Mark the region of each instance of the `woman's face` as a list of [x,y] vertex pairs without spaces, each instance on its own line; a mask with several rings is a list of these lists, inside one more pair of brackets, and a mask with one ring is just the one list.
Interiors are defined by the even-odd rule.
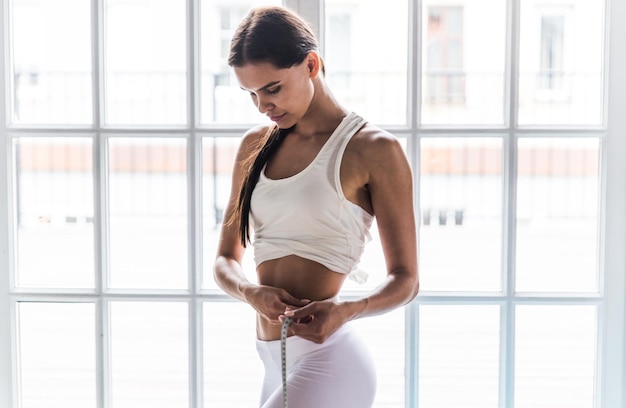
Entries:
[[253,102],[262,114],[266,115],[281,128],[289,128],[296,124],[304,115],[309,108],[314,92],[313,83],[306,58],[301,64],[286,68],[280,69],[269,63],[250,63],[233,69],[242,89],[250,93]]

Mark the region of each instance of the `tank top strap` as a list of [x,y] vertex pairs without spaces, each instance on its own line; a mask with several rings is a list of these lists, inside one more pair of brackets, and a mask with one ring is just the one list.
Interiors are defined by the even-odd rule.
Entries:
[[365,120],[355,113],[351,112],[345,117],[333,133],[332,137],[327,142],[327,147],[329,151],[335,151],[343,145],[361,128],[365,122]]
[[332,148],[333,153],[329,161],[329,172],[328,176],[340,197],[344,200],[343,190],[341,186],[340,175],[341,162],[347,145],[354,135],[365,125],[366,121],[361,117],[355,113],[351,112],[344,122],[344,127],[340,135],[333,141],[337,145]]

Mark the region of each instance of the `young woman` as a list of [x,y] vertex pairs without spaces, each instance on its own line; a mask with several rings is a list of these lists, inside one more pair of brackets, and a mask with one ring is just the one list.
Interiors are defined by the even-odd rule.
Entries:
[[[395,137],[368,123],[342,106],[333,96],[324,79],[324,66],[314,34],[299,16],[282,7],[265,7],[252,10],[241,23],[232,40],[229,62],[243,90],[249,93],[255,106],[275,123],[252,128],[243,138],[234,168],[231,198],[225,214],[214,272],[217,284],[229,294],[251,305],[257,312],[257,348],[266,370],[260,406],[266,408],[283,407],[281,372],[281,321],[291,318],[287,342],[288,396],[292,408],[371,408],[375,396],[376,376],[367,347],[348,322],[354,319],[383,313],[410,302],[418,292],[417,256],[411,171],[401,146]],[[336,297],[347,276],[355,274],[375,216],[387,267],[386,279],[372,292],[357,300],[341,301]],[[253,245],[258,283],[247,280],[241,266],[244,250],[251,241]]]

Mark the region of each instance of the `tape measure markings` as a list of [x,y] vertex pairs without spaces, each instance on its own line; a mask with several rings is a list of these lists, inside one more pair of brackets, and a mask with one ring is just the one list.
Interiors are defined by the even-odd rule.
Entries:
[[281,354],[282,376],[283,398],[284,408],[287,408],[287,379],[286,368],[287,362],[286,353],[286,349],[287,333],[289,326],[292,322],[292,318],[285,318],[282,325],[281,332]]

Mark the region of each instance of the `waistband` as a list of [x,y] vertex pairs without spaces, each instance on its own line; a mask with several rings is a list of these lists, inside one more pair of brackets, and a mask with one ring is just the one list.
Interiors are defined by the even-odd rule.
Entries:
[[[297,336],[292,336],[288,337],[286,342],[287,352],[287,365],[290,366],[301,357],[305,355],[331,346],[335,343],[350,335],[354,330],[349,322],[343,325],[324,342],[320,344],[314,342]],[[256,348],[260,357],[265,364],[272,364],[278,368],[281,368],[281,340],[273,340],[267,341],[256,339]]]

